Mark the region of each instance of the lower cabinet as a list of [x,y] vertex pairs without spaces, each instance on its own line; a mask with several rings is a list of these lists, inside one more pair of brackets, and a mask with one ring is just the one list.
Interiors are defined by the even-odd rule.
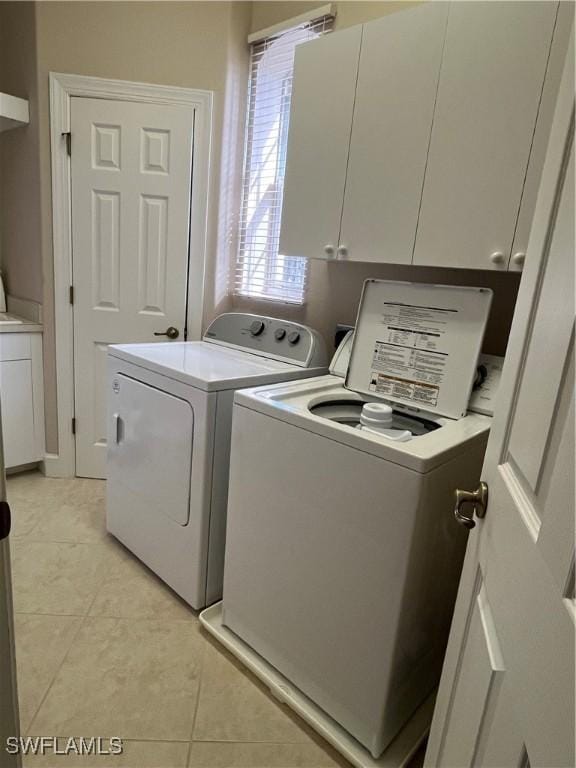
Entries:
[[44,458],[44,428],[41,333],[7,333],[0,335],[0,397],[4,454],[4,462],[7,469],[38,462]]

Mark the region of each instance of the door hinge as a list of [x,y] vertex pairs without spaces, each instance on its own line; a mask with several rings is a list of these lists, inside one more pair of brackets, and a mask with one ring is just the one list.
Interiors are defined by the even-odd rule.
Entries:
[[62,135],[65,139],[66,143],[66,147],[67,155],[71,157],[71,145],[72,141],[71,136],[71,132],[66,132],[62,133]]
[[69,302],[72,306],[74,303],[74,287],[75,286],[71,285],[69,287]]
[[76,435],[76,419],[74,416],[71,421],[72,434],[75,435]]

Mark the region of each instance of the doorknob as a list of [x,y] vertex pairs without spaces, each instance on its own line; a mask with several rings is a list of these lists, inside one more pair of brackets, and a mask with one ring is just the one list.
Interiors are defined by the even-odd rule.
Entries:
[[154,332],[154,336],[167,336],[168,338],[173,340],[179,337],[179,331],[176,327],[170,326],[163,332]]
[[6,501],[0,501],[0,540],[7,538],[10,532],[11,528],[11,513],[9,505]]
[[[457,522],[469,529],[474,528],[476,524],[474,520],[474,513],[480,519],[484,518],[486,513],[488,500],[488,487],[486,483],[481,481],[477,489],[473,492],[459,489],[455,490],[455,503],[454,514]],[[470,510],[467,514],[461,510],[465,504],[470,504]]]

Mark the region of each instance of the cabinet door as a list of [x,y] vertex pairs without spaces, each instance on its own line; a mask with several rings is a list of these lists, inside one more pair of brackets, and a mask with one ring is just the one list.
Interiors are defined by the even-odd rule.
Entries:
[[440,2],[392,14],[364,26],[361,50],[340,243],[350,260],[402,263],[411,263],[444,40],[448,8],[448,3]]
[[336,249],[340,228],[362,28],[358,26],[334,34],[330,34],[300,46],[296,51],[281,226],[280,252],[287,255],[314,257],[330,256],[324,249],[328,245]]
[[539,2],[455,2],[451,4],[414,256],[414,264],[507,270],[557,10],[557,3]]
[[562,2],[559,7],[538,115],[522,197],[509,267],[509,271],[522,271],[526,254],[541,176],[564,65],[567,55],[574,55],[573,51],[567,54],[574,21],[574,3]]
[[0,361],[0,395],[2,411],[2,430],[4,445],[5,467],[9,468],[37,461],[38,459],[35,442],[33,397],[32,386],[32,365],[31,360]]

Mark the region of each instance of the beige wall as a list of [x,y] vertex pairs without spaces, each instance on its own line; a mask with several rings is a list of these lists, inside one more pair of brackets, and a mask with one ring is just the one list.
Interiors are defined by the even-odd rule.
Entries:
[[[247,2],[45,2],[36,4],[35,19],[33,4],[14,3],[29,6],[25,27],[29,38],[35,32],[37,98],[31,84],[28,94],[32,100],[33,125],[38,135],[38,146],[28,135],[17,164],[4,168],[4,188],[12,190],[27,155],[39,162],[40,179],[26,182],[28,191],[40,194],[40,199],[20,200],[18,219],[10,218],[10,228],[19,238],[24,231],[23,218],[31,215],[36,225],[36,246],[23,252],[20,268],[16,268],[13,257],[6,256],[11,288],[20,296],[44,301],[45,334],[44,332],[47,450],[57,452],[56,370],[55,364],[53,270],[51,210],[48,75],[53,71],[213,90],[215,94],[209,215],[206,318],[228,305],[225,295],[226,265],[234,241],[233,236],[241,167],[241,142],[237,139],[245,111],[248,53],[246,42],[250,21],[251,5]],[[24,54],[28,61],[18,63],[17,69],[29,68],[35,46],[27,45]],[[0,21],[4,16],[4,3],[0,2]]]
[[[366,22],[384,15],[416,5],[423,0],[352,0],[332,3],[336,9],[335,30]],[[251,32],[258,31],[310,10],[326,4],[323,0],[315,2],[302,2],[298,0],[256,0],[253,4],[251,23]]]
[[[300,307],[234,297],[233,304],[235,309],[274,315],[307,323],[319,330],[330,345],[333,339],[336,322],[352,324],[355,318],[363,282],[367,278],[373,278],[484,286],[494,290],[494,301],[484,346],[486,353],[504,354],[519,283],[519,274],[447,269],[433,269],[420,267],[334,262],[311,260],[306,305]],[[353,0],[336,3],[336,30],[355,24],[366,22],[388,13],[401,11],[417,3],[405,2],[364,2]],[[253,4],[251,31],[257,31],[323,4],[322,2],[287,2],[262,0]]]
[[42,302],[42,271],[40,267],[41,250],[39,138],[40,133],[37,109],[37,73],[34,4],[26,2],[0,2],[0,91],[30,100],[30,125],[0,134],[0,250],[2,254],[2,269],[7,279],[7,289],[14,295]]

